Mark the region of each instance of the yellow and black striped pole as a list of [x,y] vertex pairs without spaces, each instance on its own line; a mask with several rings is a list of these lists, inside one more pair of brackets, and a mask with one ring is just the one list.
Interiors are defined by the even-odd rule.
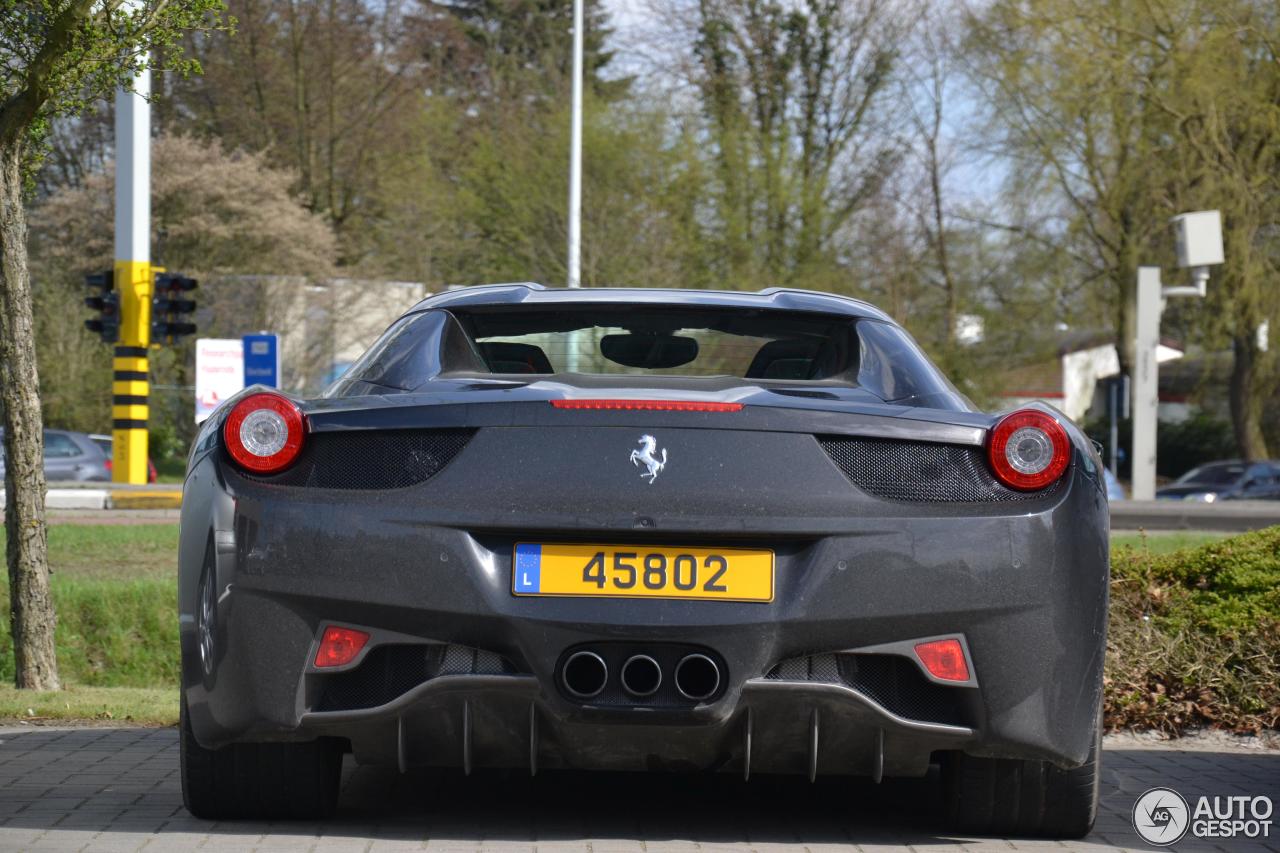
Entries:
[[149,370],[148,357],[152,288],[152,269],[149,262],[117,261],[115,268],[115,279],[121,298],[120,342],[114,348],[112,393],[113,481],[123,483],[147,483],[148,477]]
[[113,482],[142,484],[148,481],[148,455],[149,379],[148,348],[150,344],[153,273],[150,256],[150,111],[147,97],[150,91],[150,71],[146,68],[134,78],[132,90],[121,89],[117,92],[115,126],[117,162],[115,196],[115,248],[114,283],[120,298],[119,340],[114,352],[112,392]]

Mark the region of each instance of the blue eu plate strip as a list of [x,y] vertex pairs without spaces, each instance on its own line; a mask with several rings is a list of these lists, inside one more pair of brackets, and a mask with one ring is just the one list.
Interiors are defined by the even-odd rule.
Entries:
[[515,571],[514,589],[516,593],[538,593],[540,589],[541,544],[518,544],[516,547],[514,573]]

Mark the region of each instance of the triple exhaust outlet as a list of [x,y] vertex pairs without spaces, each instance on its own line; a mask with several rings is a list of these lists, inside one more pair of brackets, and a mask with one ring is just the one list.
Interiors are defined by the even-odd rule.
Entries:
[[[562,679],[565,689],[577,699],[590,699],[604,692],[609,680],[609,668],[603,657],[594,651],[580,650],[569,656],[562,667]],[[678,660],[672,675],[675,687],[682,697],[694,701],[706,700],[719,690],[721,678],[720,668],[715,660],[705,654],[691,653]],[[644,698],[654,695],[663,684],[664,674],[662,667],[654,657],[646,654],[634,654],[626,659],[620,668],[619,679],[625,693],[634,698]]]

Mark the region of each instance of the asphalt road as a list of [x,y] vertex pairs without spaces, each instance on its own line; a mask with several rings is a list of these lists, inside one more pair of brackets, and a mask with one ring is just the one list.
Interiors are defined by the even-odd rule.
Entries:
[[[115,851],[153,850],[478,851],[529,851],[533,853],[683,853],[687,851],[853,851],[1069,849],[1073,850],[1156,849],[1144,845],[1129,824],[1135,797],[1153,786],[1170,786],[1189,798],[1203,794],[1280,796],[1280,750],[1182,749],[1109,739],[1106,752],[1103,809],[1094,835],[1085,841],[1064,843],[1005,839],[961,839],[946,835],[939,822],[940,794],[932,780],[886,782],[883,786],[836,780],[753,779],[749,784],[726,776],[700,777],[544,774],[534,781],[517,774],[485,774],[467,778],[455,773],[415,773],[402,777],[393,770],[347,767],[340,816],[323,824],[212,823],[191,818],[181,806],[176,733],[173,729],[109,728],[66,729],[0,728],[0,850]],[[1175,850],[1280,851],[1280,838],[1265,840],[1179,843]]]

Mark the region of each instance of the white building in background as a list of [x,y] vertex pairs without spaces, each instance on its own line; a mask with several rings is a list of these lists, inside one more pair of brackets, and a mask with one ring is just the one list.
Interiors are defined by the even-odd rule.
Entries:
[[309,364],[320,370],[306,377],[308,385],[317,392],[342,375],[393,321],[431,292],[422,283],[360,279],[334,279],[308,286],[305,320],[299,333],[290,335],[290,340],[281,342],[287,357],[290,342],[302,363]]
[[348,367],[391,323],[430,292],[423,283],[344,278],[315,282],[295,276],[210,276],[201,281],[198,320],[201,336],[230,338],[263,330],[280,335],[282,388],[307,393],[319,392]]
[[[1111,335],[1104,334],[1068,335],[1055,358],[1009,370],[1004,377],[1005,390],[999,395],[1012,407],[1036,400],[1044,401],[1060,409],[1076,422],[1083,421],[1090,412],[1099,413],[1095,406],[1105,406],[1103,381],[1119,375],[1119,356]],[[1184,397],[1167,397],[1162,393],[1157,414],[1161,421],[1180,422],[1191,416],[1189,404]],[[1185,352],[1173,341],[1164,341],[1157,347],[1157,361],[1162,364],[1181,359]]]

